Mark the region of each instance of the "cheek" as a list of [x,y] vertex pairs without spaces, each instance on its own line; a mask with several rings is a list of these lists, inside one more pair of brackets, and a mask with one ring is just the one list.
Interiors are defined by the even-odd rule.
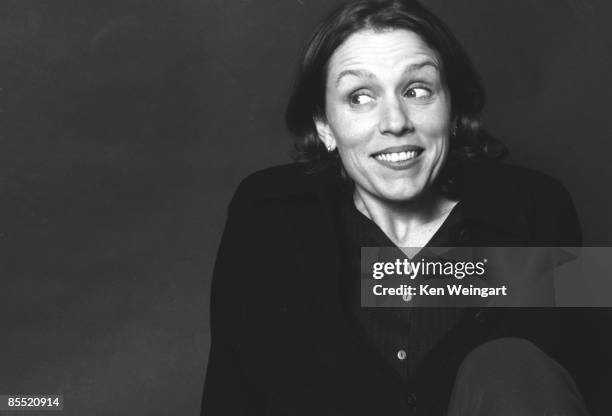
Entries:
[[371,170],[371,166],[368,165],[369,154],[365,143],[366,141],[357,137],[353,137],[349,139],[345,139],[343,143],[338,145],[338,150],[341,161],[350,176],[354,177],[363,175]]
[[371,146],[370,146],[372,135],[368,125],[364,123],[362,118],[357,118],[348,121],[340,128],[336,130],[336,142],[341,161],[348,174],[355,180],[360,177],[366,177],[370,174],[373,166],[369,165],[370,160]]
[[441,149],[447,147],[449,143],[450,128],[451,124],[450,115],[445,112],[437,112],[424,114],[415,124],[417,129],[421,134],[421,135],[429,144]]
[[333,115],[330,119],[331,127],[340,153],[358,152],[366,153],[366,149],[372,135],[372,123],[367,116],[343,113]]

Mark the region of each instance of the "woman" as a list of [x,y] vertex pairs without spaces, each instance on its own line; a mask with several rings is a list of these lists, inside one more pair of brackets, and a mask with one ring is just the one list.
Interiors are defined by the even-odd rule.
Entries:
[[570,196],[559,183],[541,174],[490,161],[503,155],[503,147],[483,132],[478,119],[484,100],[479,80],[461,46],[439,19],[414,1],[357,1],[339,8],[320,26],[305,50],[298,80],[286,114],[289,129],[298,136],[295,164],[260,171],[244,180],[233,197],[214,272],[211,305],[211,346],[202,411],[204,415],[361,414],[501,415],[588,414],[571,376],[549,355],[564,356],[554,348],[559,320],[550,312],[530,310],[482,310],[451,308],[361,308],[359,301],[359,249],[370,246],[408,247],[441,246],[579,246],[580,230]]

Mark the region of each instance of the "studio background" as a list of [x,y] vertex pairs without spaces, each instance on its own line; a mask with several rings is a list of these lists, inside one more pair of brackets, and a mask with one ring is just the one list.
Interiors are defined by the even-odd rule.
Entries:
[[[317,23],[339,1],[307,0],[284,1],[158,0],[53,1],[5,0],[0,5],[0,260],[2,344],[0,348],[0,394],[62,393],[67,415],[198,415],[209,344],[208,301],[211,273],[229,199],[241,178],[255,170],[287,162],[292,143],[282,121],[300,50]],[[447,21],[465,46],[481,74],[489,97],[484,119],[487,128],[510,147],[512,162],[541,170],[562,180],[573,196],[582,223],[586,245],[607,245],[610,239],[612,195],[609,191],[612,124],[609,110],[612,99],[612,29],[608,22],[612,5],[604,0],[503,0],[427,0],[423,2]]]

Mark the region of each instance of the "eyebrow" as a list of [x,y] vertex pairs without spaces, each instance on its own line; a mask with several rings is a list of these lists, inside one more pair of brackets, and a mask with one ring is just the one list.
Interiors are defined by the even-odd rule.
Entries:
[[[336,79],[336,86],[338,86],[342,78],[346,76],[353,76],[361,78],[366,78],[371,79],[376,78],[374,74],[369,71],[365,70],[352,69],[348,69],[340,72],[340,73]],[[423,68],[423,67],[430,66],[439,71],[438,65],[434,61],[430,60],[427,60],[422,62],[412,64],[407,67],[404,73],[409,73],[414,72]]]

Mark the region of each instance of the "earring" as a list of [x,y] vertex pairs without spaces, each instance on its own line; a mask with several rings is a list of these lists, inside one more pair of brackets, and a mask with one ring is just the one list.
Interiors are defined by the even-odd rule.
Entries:
[[456,125],[454,126],[453,127],[451,131],[451,136],[454,137],[456,136],[457,132],[457,127]]
[[330,143],[329,145],[328,143],[327,148],[328,153],[331,153],[333,151],[333,147]]

